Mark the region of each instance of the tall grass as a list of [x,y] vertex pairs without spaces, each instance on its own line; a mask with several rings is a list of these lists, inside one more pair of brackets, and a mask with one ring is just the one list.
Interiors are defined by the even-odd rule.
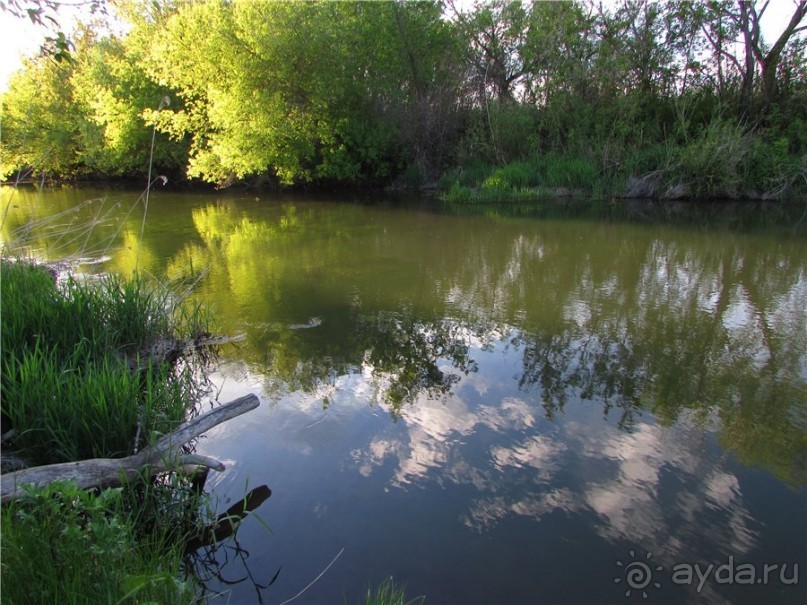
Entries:
[[[692,105],[655,108],[663,115],[647,114],[640,104],[617,105],[598,116],[560,105],[529,117],[517,107],[499,109],[514,114],[501,122],[515,126],[503,132],[481,122],[467,131],[456,157],[462,166],[446,172],[439,181],[440,197],[447,202],[518,202],[572,195],[598,198],[637,195],[635,181],[646,183],[639,194],[664,199],[782,199],[803,197],[807,190],[807,159],[801,117],[774,115],[761,127],[738,122],[731,112],[714,105],[715,100],[707,95],[702,99],[690,99]],[[506,140],[507,153],[492,153]]]
[[363,605],[422,605],[425,601],[425,597],[421,596],[410,599],[406,599],[405,589],[405,585],[395,583],[392,577],[384,579],[376,588],[368,587],[363,601]]
[[184,316],[175,302],[137,277],[127,281],[108,276],[95,283],[82,283],[71,279],[59,289],[48,271],[25,262],[2,262],[0,325],[2,344],[2,420],[15,430],[13,446],[32,463],[44,464],[89,458],[123,456],[144,445],[152,435],[168,432],[183,420],[194,401],[192,369],[179,367],[164,358],[151,362],[148,354],[157,343],[206,331],[201,315]]
[[[180,354],[151,356],[174,342],[206,333],[208,320],[198,307],[186,309],[178,298],[138,277],[127,280],[109,276],[90,282],[69,279],[59,286],[49,270],[26,261],[0,261],[0,339],[2,366],[0,407],[4,434],[12,428],[15,434],[3,444],[5,456],[10,451],[32,465],[129,455],[177,427],[191,412],[198,399],[197,360]],[[156,481],[135,482],[119,489],[87,492],[61,481],[30,492],[27,497],[2,508],[2,603],[189,603],[197,600],[196,586],[180,580],[185,539],[200,522],[199,510],[204,500],[187,488],[189,481],[176,475]]]
[[110,354],[131,355],[144,351],[162,339],[192,337],[205,329],[205,318],[198,312],[195,317],[188,317],[180,302],[167,289],[159,289],[136,274],[128,280],[107,274],[95,282],[82,282],[70,277],[62,287],[58,288],[49,270],[24,261],[12,262],[3,260],[0,269],[2,277],[2,350],[18,352],[34,348],[37,343],[46,343],[61,355],[70,355],[80,342],[87,361],[97,361]]
[[132,372],[126,361],[112,358],[84,364],[75,362],[87,356],[81,350],[88,347],[79,344],[72,358],[61,358],[54,349],[48,351],[38,347],[19,356],[11,355],[4,359],[3,394],[2,410],[15,430],[14,446],[23,457],[37,464],[47,464],[101,457],[124,457],[143,445],[150,435],[167,433],[181,423],[186,414],[188,388],[179,380],[166,380],[166,370],[150,364],[138,373]]

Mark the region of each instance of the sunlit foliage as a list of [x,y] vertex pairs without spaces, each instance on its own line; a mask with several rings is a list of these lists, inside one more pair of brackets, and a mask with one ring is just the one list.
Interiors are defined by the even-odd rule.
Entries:
[[[549,154],[573,154],[595,165],[601,182],[591,190],[621,192],[628,177],[658,173],[657,194],[675,190],[690,196],[781,196],[807,183],[805,26],[806,2],[793,4],[789,21],[777,40],[766,40],[759,32],[765,4],[674,0],[662,3],[627,0],[615,3],[496,0],[462,5],[451,2],[286,2],[210,0],[186,3],[128,0],[114,5],[130,30],[120,38],[88,30],[78,37],[69,61],[33,60],[15,79],[3,99],[3,174],[41,168],[56,176],[144,174],[156,128],[154,155],[159,170],[223,185],[245,182],[252,184],[359,183],[414,186],[435,180],[450,168],[480,162],[499,166]],[[692,175],[702,141],[713,146],[731,170]]]

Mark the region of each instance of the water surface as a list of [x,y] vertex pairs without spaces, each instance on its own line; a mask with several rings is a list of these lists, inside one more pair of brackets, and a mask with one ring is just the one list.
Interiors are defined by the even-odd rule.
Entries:
[[[391,575],[429,603],[803,602],[807,601],[807,246],[803,206],[567,203],[517,207],[447,208],[423,201],[407,204],[376,199],[348,201],[333,198],[152,193],[141,246],[143,203],[129,192],[84,190],[13,193],[3,189],[3,241],[25,241],[36,255],[85,258],[84,270],[131,273],[136,264],[163,280],[198,278],[194,296],[211,306],[220,333],[245,333],[245,341],[224,349],[214,379],[221,402],[251,391],[260,396],[263,406],[208,433],[198,450],[227,462],[228,470],[207,482],[222,511],[257,485],[267,484],[273,494],[210,559],[204,577],[223,603],[280,602],[296,594],[328,569],[295,603],[357,602],[365,586]],[[697,563],[706,580],[686,575]]]

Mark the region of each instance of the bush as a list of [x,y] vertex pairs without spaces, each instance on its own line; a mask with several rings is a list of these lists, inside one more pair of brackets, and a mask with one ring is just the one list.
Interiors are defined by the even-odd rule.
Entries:
[[468,126],[457,147],[457,160],[463,164],[482,162],[501,165],[527,157],[534,144],[534,135],[537,131],[539,114],[536,108],[526,105],[494,102],[472,111],[469,116]]
[[694,197],[736,197],[742,185],[741,167],[749,154],[751,147],[751,141],[740,126],[721,120],[713,120],[690,143],[677,147],[674,152],[672,171],[673,180],[686,183]]
[[782,137],[768,143],[757,136],[752,142],[748,158],[743,168],[742,178],[747,190],[773,198],[783,197],[794,191],[807,191],[807,154],[800,157],[791,154],[789,150],[790,144],[789,139]]
[[490,175],[495,168],[491,165],[480,161],[476,161],[450,170],[443,174],[438,182],[439,188],[444,191],[448,190],[455,185],[467,187],[476,187]]
[[741,127],[722,120],[715,120],[705,126],[698,136],[689,143],[675,148],[665,174],[665,180],[672,184],[683,183],[687,185],[693,197],[701,198],[712,197],[736,198],[746,196],[773,198],[778,199],[794,191],[804,190],[807,183],[807,156],[800,157],[791,153],[789,140],[785,137],[767,141],[763,132],[753,133],[745,132]]

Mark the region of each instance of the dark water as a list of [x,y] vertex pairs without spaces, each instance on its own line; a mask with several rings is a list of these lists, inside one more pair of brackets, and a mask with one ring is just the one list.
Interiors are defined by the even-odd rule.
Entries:
[[[324,573],[295,603],[357,603],[365,587],[390,576],[430,603],[807,603],[807,220],[803,207],[578,203],[474,210],[394,203],[370,204],[321,199],[152,194],[138,266],[165,280],[203,274],[194,292],[212,308],[220,333],[245,333],[245,341],[225,349],[214,379],[222,402],[251,391],[261,396],[262,407],[211,431],[198,450],[225,461],[229,470],[207,481],[222,511],[260,484],[273,491],[232,540],[220,546],[205,573],[223,603],[283,602]],[[131,272],[138,258],[142,212],[135,193],[63,190],[40,195],[3,190],[3,241],[24,240],[39,254],[103,259],[83,269]]]

